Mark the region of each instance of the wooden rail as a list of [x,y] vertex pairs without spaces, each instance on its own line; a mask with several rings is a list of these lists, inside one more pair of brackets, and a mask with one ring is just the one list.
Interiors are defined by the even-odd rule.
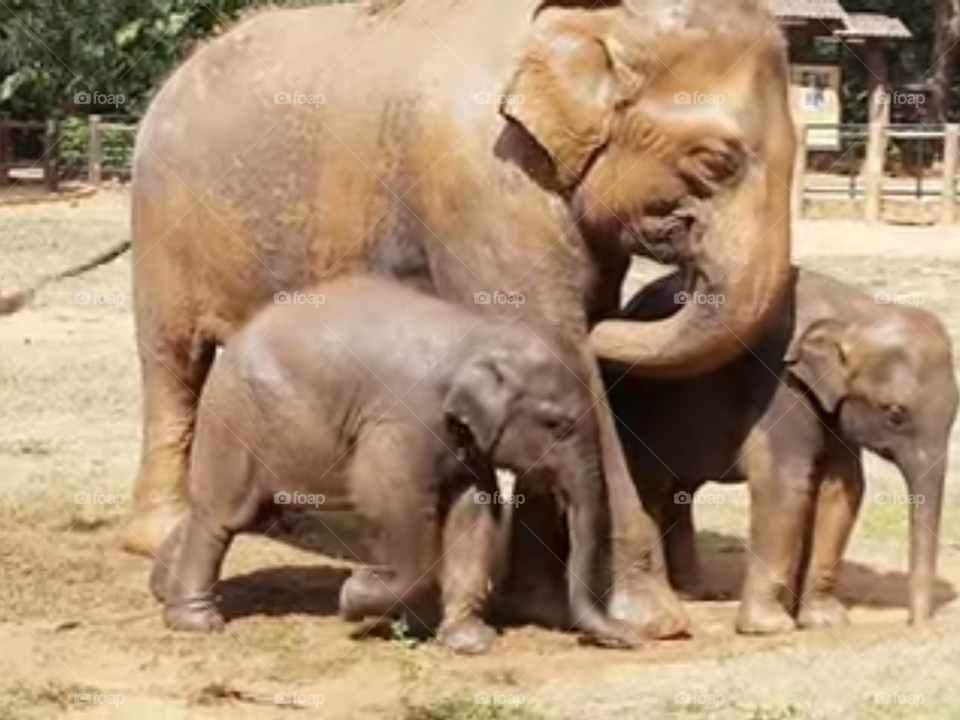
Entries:
[[[865,140],[865,155],[858,174],[850,174],[848,179],[845,195],[848,200],[863,200],[863,218],[869,222],[880,222],[885,199],[910,197],[921,203],[925,198],[940,198],[939,220],[943,223],[953,223],[957,218],[956,204],[958,199],[956,176],[960,166],[960,124],[948,124],[944,126],[888,125],[879,122],[866,125],[809,125],[798,128],[798,149],[794,180],[795,193],[800,199],[839,193],[838,183],[825,183],[823,176],[811,185],[809,181],[809,153],[807,137],[811,130],[822,129],[836,130],[842,138],[850,139],[853,147]],[[892,139],[918,142],[939,140],[943,147],[942,172],[939,179],[924,174],[925,162],[918,163],[918,173],[912,178],[893,178],[886,175],[885,168]],[[850,147],[844,156],[854,148]]]

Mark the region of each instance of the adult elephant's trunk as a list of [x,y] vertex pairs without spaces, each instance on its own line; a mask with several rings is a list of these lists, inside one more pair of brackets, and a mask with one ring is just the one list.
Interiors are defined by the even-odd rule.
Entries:
[[[788,286],[790,267],[790,176],[780,177],[752,157],[746,178],[730,199],[707,220],[709,225],[691,265],[697,279],[681,311],[666,319],[641,323],[629,320],[603,320],[592,330],[591,340],[595,351],[601,358],[631,366],[634,373],[656,375],[688,375],[708,371],[730,360],[749,345],[778,307]],[[777,154],[792,155],[792,143],[784,142]],[[790,166],[791,162],[779,162],[781,168]]]
[[928,618],[932,615],[933,586],[935,581],[943,491],[947,463],[945,451],[922,447],[901,464],[910,493],[916,495],[918,501],[911,506],[910,525],[910,578],[909,582],[910,622],[917,622]]

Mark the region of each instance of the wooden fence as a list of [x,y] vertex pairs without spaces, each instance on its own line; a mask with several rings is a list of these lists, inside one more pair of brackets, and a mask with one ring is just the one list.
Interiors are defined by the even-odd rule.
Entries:
[[76,150],[72,155],[62,149],[72,124],[75,129],[77,121],[60,122],[54,118],[45,122],[13,120],[6,114],[0,113],[0,187],[11,183],[11,174],[20,171],[21,179],[30,171],[41,172],[44,187],[50,192],[56,192],[65,174],[76,179],[78,174],[90,185],[99,186],[107,175],[130,177],[129,158],[124,154],[122,158],[110,157],[109,167],[105,167],[105,134],[114,131],[133,134],[137,131],[135,125],[91,115],[85,121],[86,127],[81,126],[84,144],[81,168],[77,168]]
[[[38,167],[42,168],[44,185],[49,192],[56,192],[59,180],[57,162],[56,143],[60,136],[57,120],[39,121],[26,121],[12,120],[6,113],[0,113],[0,187],[10,183],[10,172],[16,170],[28,170]],[[32,144],[40,154],[36,157],[25,157],[17,152],[25,146],[28,150]]]
[[[960,166],[960,125],[847,125],[809,125],[798,129],[798,155],[794,184],[796,194],[805,200],[834,199],[853,201],[862,205],[862,218],[870,223],[881,221],[884,203],[909,201],[919,204],[939,202],[938,221],[947,225],[958,220],[956,175]],[[839,134],[842,150],[838,153],[822,153],[808,148],[807,140],[811,132],[825,130]],[[818,155],[827,155],[829,169],[818,172],[811,161]],[[890,172],[894,147],[904,159],[898,172]]]

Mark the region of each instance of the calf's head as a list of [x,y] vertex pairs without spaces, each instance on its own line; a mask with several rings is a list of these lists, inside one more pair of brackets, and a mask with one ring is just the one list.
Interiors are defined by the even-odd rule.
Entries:
[[463,429],[460,435],[464,442],[487,457],[492,465],[522,474],[539,464],[546,468],[555,464],[552,457],[565,451],[569,445],[577,445],[583,462],[597,462],[596,429],[584,373],[579,371],[580,360],[573,354],[565,354],[563,361],[549,348],[531,334],[530,342],[518,347],[484,351],[473,358],[455,374],[444,401],[443,409],[447,422]]

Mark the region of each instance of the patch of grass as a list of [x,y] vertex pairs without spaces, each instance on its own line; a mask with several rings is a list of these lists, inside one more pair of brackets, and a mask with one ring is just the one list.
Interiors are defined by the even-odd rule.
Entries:
[[523,706],[478,704],[470,700],[459,698],[446,698],[427,705],[407,705],[399,720],[546,720],[544,716]]

